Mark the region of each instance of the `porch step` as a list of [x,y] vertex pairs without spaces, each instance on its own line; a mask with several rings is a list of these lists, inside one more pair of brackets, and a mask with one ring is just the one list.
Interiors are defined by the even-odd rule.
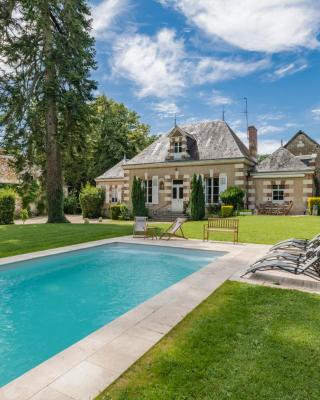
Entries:
[[160,221],[158,222],[165,221],[173,221],[177,219],[178,218],[188,218],[188,216],[182,212],[166,211],[160,213],[160,212],[155,214],[149,217],[154,221]]

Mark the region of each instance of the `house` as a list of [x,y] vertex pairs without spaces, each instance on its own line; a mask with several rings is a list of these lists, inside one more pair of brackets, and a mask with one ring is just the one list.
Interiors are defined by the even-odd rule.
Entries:
[[303,159],[283,146],[264,160],[258,163],[257,158],[258,149],[257,130],[254,126],[248,128],[249,149],[247,148],[237,135],[225,121],[210,121],[182,126],[174,126],[169,133],[160,137],[140,153],[130,160],[124,159],[96,179],[97,186],[104,187],[106,192],[106,205],[123,202],[130,207],[131,203],[130,195],[134,176],[141,178],[144,182],[146,200],[146,204],[150,211],[150,216],[155,215],[175,213],[183,213],[189,200],[191,188],[191,182],[193,174],[200,174],[204,180],[206,204],[219,203],[219,196],[228,186],[238,186],[247,192],[245,202],[249,208],[254,209],[259,204],[269,201],[277,203],[293,200],[293,213],[303,213],[306,208],[307,197],[313,194],[315,190],[313,179],[315,175],[314,157]]
[[5,154],[4,150],[0,148],[0,186],[10,185],[14,184],[14,185],[19,183],[18,177],[17,176],[13,168],[10,164],[10,163],[13,159],[13,157]]

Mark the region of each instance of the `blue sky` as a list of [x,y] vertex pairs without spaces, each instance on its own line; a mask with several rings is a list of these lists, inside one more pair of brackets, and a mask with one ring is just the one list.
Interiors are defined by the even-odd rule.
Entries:
[[179,124],[202,120],[221,119],[223,106],[226,120],[239,136],[246,142],[244,107],[244,97],[248,97],[249,122],[259,129],[259,153],[268,153],[279,147],[281,140],[287,140],[301,128],[320,142],[320,0],[99,0],[92,2],[93,32],[96,38],[98,69],[94,75],[99,85],[99,92],[122,102],[139,113],[142,121],[150,124],[153,133],[167,132],[173,125],[175,113]]

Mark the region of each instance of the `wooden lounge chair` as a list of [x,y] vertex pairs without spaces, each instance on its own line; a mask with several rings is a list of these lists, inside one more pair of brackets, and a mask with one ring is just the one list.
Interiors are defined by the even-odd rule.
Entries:
[[286,260],[284,261],[279,259],[275,260],[268,260],[254,263],[250,267],[242,277],[250,273],[254,273],[258,271],[277,270],[283,271],[297,275],[304,275],[312,278],[316,280],[320,281],[320,251],[316,251],[318,252],[312,257],[308,259],[300,261],[300,260],[295,261],[291,260]]
[[136,216],[134,220],[133,233],[133,237],[142,237],[142,235],[145,239],[147,236],[147,217],[144,217]]
[[[184,234],[182,229],[182,225],[187,221],[187,218],[177,218],[170,226],[166,231],[161,234],[160,239],[162,239],[166,236],[168,241],[171,237],[172,237],[188,239]],[[181,235],[178,235],[177,233],[180,229]]]

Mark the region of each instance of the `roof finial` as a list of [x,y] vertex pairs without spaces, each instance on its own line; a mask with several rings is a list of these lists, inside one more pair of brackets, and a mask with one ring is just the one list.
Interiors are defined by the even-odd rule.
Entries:
[[123,161],[126,161],[127,160],[126,153],[124,153]]
[[281,147],[283,147],[283,140],[281,138]]
[[177,116],[175,112],[174,117],[174,127],[177,127]]
[[222,120],[225,121],[225,108],[223,104],[222,109]]

